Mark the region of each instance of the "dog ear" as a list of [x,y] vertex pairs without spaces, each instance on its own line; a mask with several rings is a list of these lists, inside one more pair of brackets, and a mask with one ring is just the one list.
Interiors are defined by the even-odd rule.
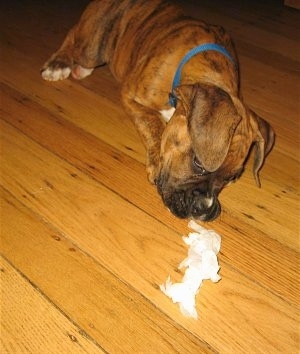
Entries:
[[197,158],[202,165],[207,171],[212,172],[216,170],[221,166],[227,155],[234,132],[241,119],[229,95],[222,89],[212,85],[184,85],[176,88],[176,93],[182,104],[188,120],[188,127],[194,150]]
[[275,134],[271,126],[264,119],[260,117],[254,112],[250,110],[250,118],[251,124],[254,130],[254,142],[255,146],[253,172],[256,183],[259,188],[261,186],[259,177],[258,173],[262,166],[265,158],[272,148],[274,144],[275,138]]

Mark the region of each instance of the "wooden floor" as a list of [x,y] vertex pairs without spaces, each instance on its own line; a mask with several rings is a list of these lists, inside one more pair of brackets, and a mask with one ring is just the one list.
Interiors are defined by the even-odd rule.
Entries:
[[212,228],[222,236],[221,252],[219,256],[222,280],[216,284],[205,281],[197,297],[198,321],[182,317],[178,307],[158,289],[170,273],[172,280],[180,281],[182,276],[176,267],[186,256],[187,250],[180,236],[189,233],[186,220],[178,220],[165,209],[154,187],[148,184],[144,166],[145,152],[132,124],[120,106],[118,86],[106,68],[97,69],[91,77],[79,82],[73,80],[51,83],[42,80],[39,73],[40,66],[57,47],[88,1],[84,0],[58,1],[11,0],[1,2],[1,129],[1,346],[0,353],[217,353],[299,353],[299,132],[300,12],[283,6],[280,1],[202,0],[198,2],[182,1],[187,11],[212,23],[222,24],[233,35],[240,58],[243,94],[250,107],[270,122],[277,133],[276,144],[261,173],[262,188],[258,190],[252,177],[250,161],[241,180],[223,191],[220,197],[224,209],[219,219],[204,226]]

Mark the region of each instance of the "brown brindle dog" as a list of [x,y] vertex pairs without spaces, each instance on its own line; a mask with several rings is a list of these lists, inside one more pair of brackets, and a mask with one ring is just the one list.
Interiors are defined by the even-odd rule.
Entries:
[[[71,29],[61,47],[45,64],[42,70],[42,77],[47,80],[58,80],[67,78],[70,74],[78,80],[88,75],[98,66],[108,64],[112,73],[121,84],[122,102],[127,113],[131,116],[147,149],[147,170],[149,181],[156,184],[166,206],[177,216],[182,218],[193,217],[202,220],[212,220],[218,216],[221,208],[217,197],[223,187],[240,176],[251,147],[255,144],[254,174],[257,184],[259,184],[258,172],[273,144],[274,134],[269,124],[245,106],[240,97],[237,58],[230,38],[221,27],[215,26],[184,16],[180,8],[163,0],[94,0],[88,5],[78,24]],[[186,56],[192,49],[207,44],[213,47],[195,53],[188,58]],[[186,60],[181,67],[177,85],[172,82],[182,60]],[[172,91],[172,104],[177,108],[170,106],[169,95]]]

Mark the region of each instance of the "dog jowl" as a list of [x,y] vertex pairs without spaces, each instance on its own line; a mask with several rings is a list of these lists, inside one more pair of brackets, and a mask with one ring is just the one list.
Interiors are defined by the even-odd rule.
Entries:
[[217,197],[222,189],[241,175],[246,160],[253,146],[255,155],[253,171],[256,182],[259,186],[258,173],[274,141],[274,134],[270,125],[247,107],[242,100],[239,90],[238,61],[231,40],[222,27],[216,26],[185,16],[180,8],[163,0],[121,0],[117,2],[110,0],[94,0],[88,6],[77,23],[68,33],[62,45],[42,67],[42,77],[47,80],[58,80],[65,79],[71,75],[78,80],[90,75],[97,66],[107,64],[121,87],[121,98],[125,110],[133,120],[147,151],[147,172],[149,181],[156,185],[165,205],[177,216],[181,218],[191,217],[206,221],[215,219],[220,213],[221,208]]

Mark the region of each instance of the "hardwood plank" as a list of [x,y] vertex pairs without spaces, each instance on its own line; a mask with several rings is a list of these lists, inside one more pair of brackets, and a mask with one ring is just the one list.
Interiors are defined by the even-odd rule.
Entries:
[[[248,42],[256,42],[256,38],[258,46],[261,41],[265,41],[263,47],[272,47],[278,52],[282,52],[289,56],[299,55],[299,51],[295,53],[294,51],[284,50],[275,44],[278,42],[277,36],[286,38],[288,42],[282,44],[287,45],[293,39],[296,43],[299,39],[300,32],[299,19],[299,12],[295,11],[291,11],[283,6],[282,0],[277,1],[271,0],[263,1],[249,1],[215,0],[202,0],[201,3],[193,0],[178,0],[185,9],[186,13],[208,21],[211,23],[220,24],[234,34],[234,38],[238,39],[243,36]],[[257,29],[261,30],[258,36],[254,36],[252,31],[249,34],[249,29],[254,29],[256,34]],[[273,40],[267,41],[271,36]]]
[[[175,323],[148,300],[138,293],[132,286],[128,285],[84,253],[61,233],[48,224],[42,223],[38,215],[31,212],[5,190],[1,189],[1,212],[7,221],[1,230],[1,250],[11,262],[22,269],[27,278],[55,304],[54,310],[58,308],[74,321],[107,352],[112,353],[145,353],[150,352],[173,353],[211,353],[215,351],[206,343]],[[67,338],[66,326],[55,341],[56,328],[61,324],[49,308],[50,315],[38,320],[43,310],[41,295],[28,284],[14,282],[16,275],[5,283],[5,324],[10,325],[9,353],[15,353],[13,348],[19,344],[21,348],[31,342],[35,353],[71,353],[84,352],[76,349],[84,338],[82,332],[70,327],[67,332],[79,340],[73,342]],[[47,343],[53,340],[48,349],[37,351],[44,336]],[[87,353],[99,352],[98,346],[90,344],[86,341]],[[14,329],[25,326],[19,336],[14,335]],[[68,344],[65,339],[69,340],[69,349],[74,345],[74,350],[65,350]],[[61,348],[54,346],[59,344],[64,337]],[[31,319],[27,324],[23,323],[27,318]],[[19,307],[12,312],[13,305]],[[34,312],[35,306],[41,312]],[[4,274],[8,274],[6,266]],[[18,310],[23,314],[18,316]],[[166,304],[168,300],[163,299]]]
[[[240,182],[224,191],[223,201],[225,205],[221,220],[211,224],[224,236],[222,251],[226,261],[249,276],[253,276],[256,280],[268,285],[274,292],[286,297],[292,302],[299,303],[297,289],[294,278],[299,271],[296,266],[297,262],[297,253],[285,246],[297,249],[297,239],[294,235],[297,231],[298,221],[296,214],[291,213],[288,217],[288,222],[278,217],[277,206],[267,197],[276,187],[272,179],[268,183],[268,187],[259,192],[263,198],[254,200],[255,206],[251,207],[251,200],[245,205],[249,189],[254,196],[258,191],[252,180],[252,175],[246,174]],[[179,233],[186,232],[186,221],[178,221],[165,210],[153,187],[149,186],[144,176],[144,166],[122,155],[117,151],[56,115],[54,115],[29,99],[7,87],[3,87],[3,118],[43,146],[57,155],[71,163],[83,172],[89,175],[157,219]],[[292,205],[295,210],[298,206],[296,196],[291,186],[296,185],[291,176],[287,176],[286,180],[282,181],[281,192],[277,191],[278,195],[276,199],[281,201],[282,205],[287,209]],[[281,173],[276,173],[273,168],[270,172],[278,181],[283,178]],[[265,232],[265,220],[268,220],[268,227],[273,226],[269,236]],[[16,108],[21,114],[13,115]],[[235,224],[230,220],[234,214]],[[44,134],[39,133],[47,131],[47,139]],[[266,253],[266,241],[269,245]],[[70,137],[66,142],[65,136]],[[286,160],[282,157],[282,164]],[[270,237],[278,240],[273,241]]]
[[36,288],[19,272],[15,269],[4,259],[0,256],[1,301],[1,326],[0,347],[1,353],[6,354],[12,353],[16,354],[35,353],[86,353],[90,354],[95,353],[104,353],[104,351],[87,336],[80,327],[73,323],[60,311]]
[[[59,159],[7,125],[2,123],[1,131],[5,133],[2,140],[6,147],[3,161],[4,171],[1,184],[36,214],[41,214],[44,220],[56,227],[84,252],[89,254],[112,273],[117,274],[121,281],[129,284],[177,322],[218,350],[240,350],[250,347],[255,334],[257,348],[266,348],[270,351],[280,348],[284,350],[297,345],[297,309],[246,277],[221,260],[223,281],[218,284],[207,284],[202,290],[199,299],[203,322],[200,328],[197,322],[189,322],[176,312],[173,304],[167,302],[163,295],[158,289],[158,285],[165,280],[165,276],[170,272],[172,279],[179,279],[180,275],[174,268],[185,257],[185,251],[181,241],[174,232],[143,213],[120,197],[114,194],[67,163]],[[238,325],[242,340],[229,338],[229,334]],[[271,327],[274,337],[271,342],[269,336]],[[233,318],[226,318],[225,313],[233,314]],[[25,253],[22,246],[21,254]]]

